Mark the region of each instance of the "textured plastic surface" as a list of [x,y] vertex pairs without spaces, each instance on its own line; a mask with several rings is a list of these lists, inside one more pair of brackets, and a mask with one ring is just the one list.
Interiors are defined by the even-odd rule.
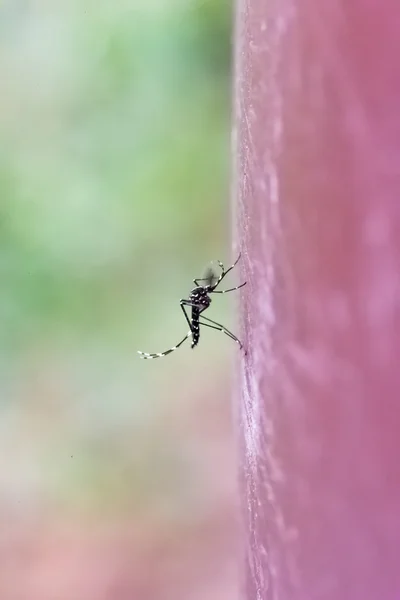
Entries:
[[242,293],[242,331],[248,355],[241,357],[239,415],[242,449],[241,473],[246,542],[245,600],[400,600],[400,65],[400,14],[398,1],[339,0],[239,0],[237,7],[236,56],[236,223],[238,247],[243,251],[242,275],[248,282]]

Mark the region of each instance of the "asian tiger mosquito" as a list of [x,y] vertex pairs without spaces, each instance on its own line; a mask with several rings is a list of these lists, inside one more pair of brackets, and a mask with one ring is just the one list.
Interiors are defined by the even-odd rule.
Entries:
[[[184,314],[186,320],[189,326],[189,331],[181,341],[166,351],[159,353],[147,353],[138,351],[141,359],[152,359],[166,356],[177,349],[192,335],[192,340],[191,349],[195,348],[199,342],[200,334],[200,326],[204,326],[218,330],[224,333],[238,344],[241,350],[243,346],[240,340],[230,331],[220,324],[201,315],[210,306],[211,302],[210,294],[214,293],[218,293],[222,294],[236,290],[244,286],[248,282],[245,282],[236,287],[225,290],[216,290],[217,287],[228,273],[235,267],[241,257],[240,253],[238,257],[233,265],[226,270],[222,262],[216,261],[221,269],[221,274],[217,278],[212,269],[209,269],[206,277],[194,279],[193,282],[196,287],[189,293],[189,299],[180,299],[180,306]],[[186,307],[191,307],[191,317],[187,314]],[[200,285],[199,281],[205,281],[207,285]]]

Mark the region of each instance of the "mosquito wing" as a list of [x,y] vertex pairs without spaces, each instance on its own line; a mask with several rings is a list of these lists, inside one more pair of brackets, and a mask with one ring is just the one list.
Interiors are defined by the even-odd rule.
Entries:
[[201,279],[202,282],[204,286],[214,286],[218,280],[219,276],[219,274],[212,265],[209,265],[206,269]]

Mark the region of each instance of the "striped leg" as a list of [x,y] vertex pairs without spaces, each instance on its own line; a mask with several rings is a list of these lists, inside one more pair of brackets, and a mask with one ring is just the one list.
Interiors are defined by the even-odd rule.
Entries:
[[[214,289],[219,285],[224,278],[236,265],[240,259],[241,258],[241,254],[240,252],[238,257],[232,266],[231,266],[225,271],[223,263],[219,260],[217,261],[222,271],[222,272],[217,282],[214,287]],[[235,287],[231,290],[236,289]]]
[[152,359],[166,356],[167,355],[178,349],[186,340],[186,339],[192,335],[192,331],[190,330],[180,342],[173,347],[163,352],[159,353],[147,353],[139,351],[138,352],[138,353],[142,359]]
[[246,285],[247,282],[245,282],[241,284],[240,285],[233,288],[227,289],[229,290],[212,290],[208,293],[219,293],[223,294],[229,292],[234,291],[238,289],[239,289],[245,285]]
[[205,326],[221,331],[233,340],[238,344],[240,349],[242,349],[243,345],[239,339],[230,331],[226,328],[220,324],[202,315],[201,319],[213,324],[214,325],[211,325],[207,323],[201,322],[200,325]]
[[180,301],[180,306],[183,312],[190,329],[192,332],[192,324],[188,315],[185,309],[185,306],[193,306],[193,303],[190,303],[188,300],[182,299]]

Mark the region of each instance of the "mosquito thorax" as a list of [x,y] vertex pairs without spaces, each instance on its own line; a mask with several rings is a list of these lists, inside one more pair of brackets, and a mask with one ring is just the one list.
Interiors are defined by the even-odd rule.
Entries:
[[211,299],[208,294],[209,294],[207,287],[200,286],[193,289],[190,294],[190,300],[194,302],[206,305],[208,305],[211,303]]

